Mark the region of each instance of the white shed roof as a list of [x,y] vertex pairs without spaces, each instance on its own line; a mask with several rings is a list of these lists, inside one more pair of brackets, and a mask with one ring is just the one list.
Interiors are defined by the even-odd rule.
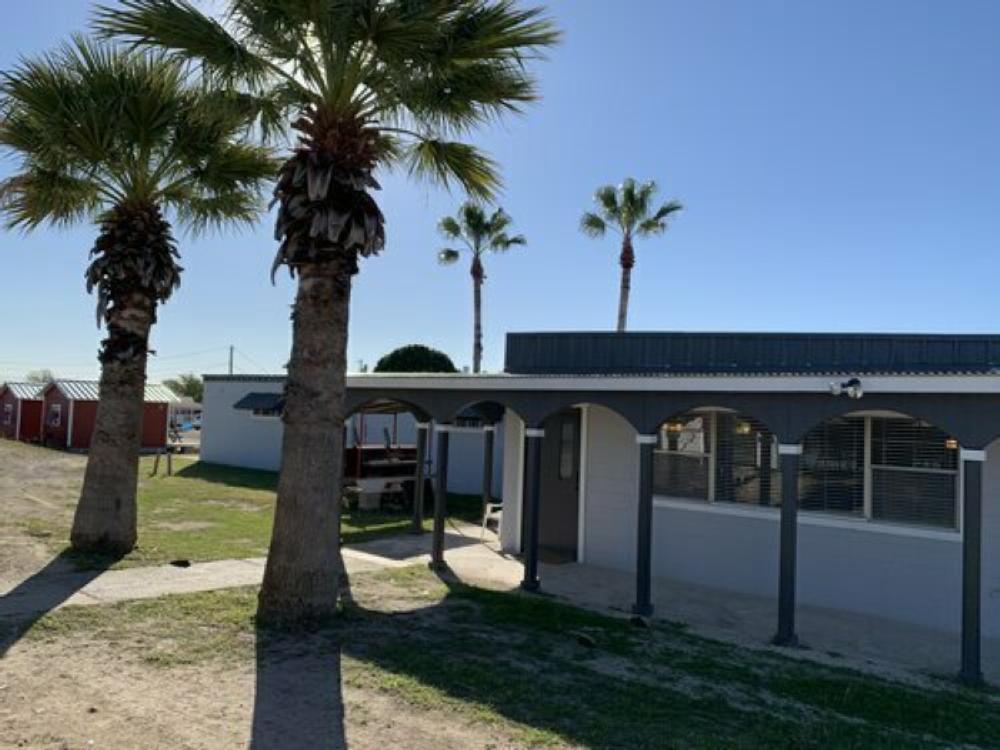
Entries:
[[45,383],[8,382],[0,386],[0,392],[5,388],[9,389],[18,400],[39,400],[45,387]]
[[[67,398],[71,400],[90,401],[99,401],[99,381],[69,380],[59,379],[54,381],[50,384],[56,388]],[[148,403],[176,403],[179,399],[168,387],[159,383],[146,383],[144,400]]]

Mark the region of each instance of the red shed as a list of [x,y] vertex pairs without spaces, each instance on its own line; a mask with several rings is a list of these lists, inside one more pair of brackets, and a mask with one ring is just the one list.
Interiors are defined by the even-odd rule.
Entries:
[[[99,385],[97,381],[56,380],[45,387],[42,395],[44,416],[43,427],[45,445],[80,450],[89,448],[95,425],[98,401]],[[178,400],[176,395],[162,384],[146,383],[141,448],[146,449],[157,449],[166,447],[170,405]]]
[[7,383],[0,386],[0,435],[9,439],[37,442],[41,440],[42,428],[42,392],[45,388],[44,384],[26,383]]

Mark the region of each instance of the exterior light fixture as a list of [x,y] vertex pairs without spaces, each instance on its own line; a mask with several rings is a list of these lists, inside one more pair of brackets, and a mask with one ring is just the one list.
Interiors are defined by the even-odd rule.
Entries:
[[666,424],[666,431],[672,433],[678,433],[682,432],[683,428],[683,423],[679,421],[671,421]]
[[945,447],[949,450],[958,450],[959,446],[957,439],[953,438],[948,438],[945,442]]
[[860,379],[854,377],[842,383],[830,383],[830,389],[831,395],[836,396],[846,395],[849,398],[857,400],[861,398],[864,394]]
[[750,422],[744,421],[737,421],[735,431],[739,435],[750,435],[752,427]]

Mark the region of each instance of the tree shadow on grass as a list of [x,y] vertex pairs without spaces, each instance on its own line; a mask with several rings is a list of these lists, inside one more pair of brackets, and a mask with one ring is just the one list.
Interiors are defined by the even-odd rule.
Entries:
[[173,477],[192,479],[236,487],[265,491],[276,491],[278,479],[278,473],[269,471],[234,467],[197,461],[181,468],[174,472]]
[[[415,567],[365,574],[401,576],[397,583],[408,592],[401,600],[367,592],[368,602],[346,604],[343,615],[303,637],[289,636],[280,652],[265,637],[258,649],[258,696],[254,726],[283,725],[282,742],[253,743],[255,750],[344,747],[344,707],[341,686],[343,660],[362,666],[355,678],[362,687],[394,693],[417,706],[436,705],[446,723],[450,716],[493,714],[510,723],[510,732],[525,732],[525,744],[559,742],[588,747],[738,746],[751,747],[860,747],[930,743],[991,746],[1000,731],[1000,716],[987,696],[947,690],[925,694],[922,689],[871,676],[806,664],[778,655],[748,653],[742,648],[700,639],[667,622],[640,628],[626,620],[574,607],[549,597],[490,590],[467,585],[446,570],[436,574],[444,589]],[[762,698],[770,694],[818,715],[808,722],[799,715],[778,716]],[[397,717],[380,716],[381,723],[393,722]],[[267,661],[265,655],[293,656]]]
[[113,565],[117,558],[88,555],[84,557],[67,548],[54,558],[43,568],[20,583],[0,598],[0,657],[4,656],[9,649],[26,634],[38,620],[65,602]]

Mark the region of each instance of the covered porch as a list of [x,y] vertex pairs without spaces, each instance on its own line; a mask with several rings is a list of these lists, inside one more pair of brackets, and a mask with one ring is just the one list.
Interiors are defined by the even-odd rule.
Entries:
[[[713,355],[678,368],[675,334],[614,336],[599,355],[559,365],[537,341],[530,357],[522,342],[508,343],[508,372],[498,376],[357,376],[348,379],[348,411],[376,397],[411,405],[421,419],[417,446],[419,466],[432,439],[444,457],[453,431],[482,430],[485,456],[493,424],[468,427],[458,418],[476,408],[505,416],[504,549],[521,557],[514,563],[521,589],[566,595],[577,602],[689,623],[721,624],[756,644],[805,645],[822,651],[918,656],[932,670],[956,671],[964,682],[978,684],[995,653],[994,562],[987,546],[987,586],[983,582],[984,499],[987,495],[989,546],[1000,514],[984,470],[989,445],[1000,431],[1000,380],[992,365],[1000,340],[905,341],[916,360],[884,363],[884,346],[900,346],[894,339],[823,341],[834,364],[824,364],[814,350],[805,368],[787,358],[791,337],[746,347],[748,335],[729,335],[730,350],[706,333],[687,336]],[[436,507],[429,562],[434,568],[455,567],[461,551],[446,554],[445,511],[449,466],[441,461],[434,469]],[[582,549],[602,507],[615,509],[614,523],[628,526],[616,539],[621,565],[592,565],[599,557]],[[922,430],[932,435],[936,452],[929,458],[910,449],[909,463],[897,467],[893,458],[873,458],[876,432],[904,428],[901,446]],[[668,458],[680,454],[707,468],[704,481],[667,467],[706,497],[663,497],[661,474]],[[816,430],[858,432],[857,467],[841,466],[847,459],[816,449]],[[871,573],[814,588],[817,574],[860,555],[876,566]],[[723,572],[723,583],[706,586],[690,568],[719,566],[719,561],[755,568],[753,584]],[[907,591],[887,593],[901,602],[901,618],[873,616],[865,600],[879,599],[884,581],[905,583]],[[896,523],[899,510],[883,486],[921,500],[917,526]],[[624,361],[638,340],[648,359],[649,336],[661,336],[658,361],[638,369]],[[908,560],[923,560],[925,550],[935,550],[921,565],[939,575],[938,590],[922,597],[919,567],[908,569]],[[880,556],[878,533],[883,533],[909,557]],[[778,373],[761,360],[767,344],[783,359]],[[946,504],[921,489],[931,485],[947,488]],[[947,610],[941,617],[905,619],[920,610]],[[983,631],[984,592],[990,605],[987,638]],[[551,552],[563,553],[564,566],[545,564]],[[682,525],[689,511],[700,519],[697,528]],[[588,418],[588,412],[613,415],[602,423]],[[491,467],[484,466],[484,486],[492,486]],[[599,477],[592,464],[613,464]],[[716,516],[731,530],[717,535]],[[722,423],[733,437],[719,443]],[[560,351],[578,351],[557,340]],[[684,546],[685,559],[670,556]],[[614,437],[598,445],[595,435]]]

